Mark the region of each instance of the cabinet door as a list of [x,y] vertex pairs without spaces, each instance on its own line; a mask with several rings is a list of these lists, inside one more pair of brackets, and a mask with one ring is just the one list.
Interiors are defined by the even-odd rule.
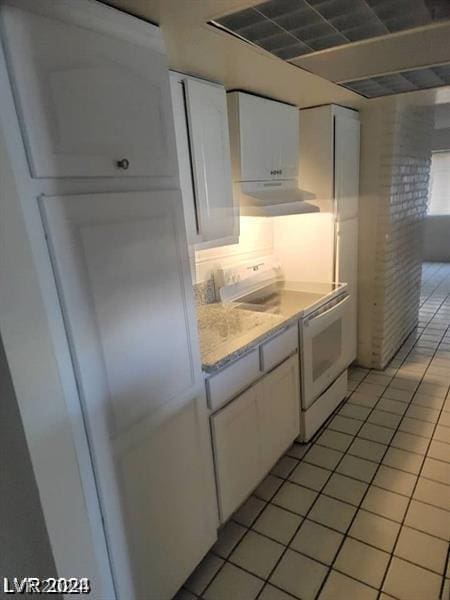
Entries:
[[196,327],[179,193],[175,190],[133,193],[114,193],[42,198],[41,206],[82,402],[119,598],[171,598],[215,540],[216,512],[211,450],[204,393],[197,348]]
[[273,120],[273,110],[271,106],[272,102],[267,100],[238,92],[239,130],[241,169],[241,181],[261,181],[273,178],[272,172],[277,164],[276,157],[278,151],[273,149],[277,146],[277,140],[273,138],[276,130]]
[[193,245],[201,242],[202,238],[198,213],[198,208],[194,191],[194,187],[191,154],[188,127],[186,117],[186,108],[184,94],[183,76],[173,71],[170,75],[170,82],[173,108],[174,114],[175,134],[178,163],[180,183],[181,188],[186,230],[188,244]]
[[346,282],[348,285],[348,291],[350,298],[349,306],[345,322],[345,337],[343,341],[343,346],[344,362],[346,366],[350,365],[356,358],[357,350],[357,283],[358,261],[358,218],[337,222],[337,241],[336,264],[336,281]]
[[277,144],[277,151],[275,169],[276,173],[274,179],[282,179],[295,178],[298,176],[299,164],[299,110],[295,107],[274,103],[274,112],[273,121],[276,125],[276,130],[273,137]]
[[183,83],[185,91],[186,105],[192,161],[195,195],[200,234],[204,242],[236,235],[236,225],[238,216],[233,197],[226,93],[222,86],[186,77]]
[[335,120],[335,193],[337,217],[340,220],[350,219],[358,216],[359,192],[359,172],[360,150],[360,124],[358,119],[348,116],[336,115]]
[[257,399],[261,384],[256,384],[234,400],[211,418],[211,422],[214,450],[217,486],[221,521],[224,522],[240,505],[257,485],[264,474],[262,466],[260,448],[260,436]]
[[343,282],[348,284],[348,292],[352,297],[356,297],[357,289],[358,259],[358,218],[354,218],[343,221],[339,221],[336,226],[336,236],[337,240],[336,247],[336,273],[335,275],[336,281]]
[[334,117],[332,104],[315,108],[303,109],[299,111],[299,142],[300,146],[299,155],[299,184],[301,188],[315,195],[312,203],[318,206],[321,212],[335,213],[334,195]]
[[298,354],[295,354],[263,378],[262,385],[262,392],[258,397],[258,408],[260,423],[260,434],[262,459],[265,471],[270,469],[292,443],[300,432],[300,403]]
[[177,174],[170,95],[167,66],[158,32],[149,27],[148,41],[144,44],[113,36],[9,6],[2,6],[2,14],[7,57],[31,170],[34,177],[151,176],[173,176]]
[[241,181],[256,181],[276,179],[296,178],[298,171],[299,140],[298,109],[278,102],[241,93],[238,93],[241,170]]

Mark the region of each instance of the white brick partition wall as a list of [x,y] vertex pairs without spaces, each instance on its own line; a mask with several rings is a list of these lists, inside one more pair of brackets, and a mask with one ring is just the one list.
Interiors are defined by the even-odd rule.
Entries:
[[360,241],[359,264],[358,362],[362,365],[374,368],[384,368],[417,323],[419,302],[422,244],[422,231],[427,205],[433,119],[433,111],[428,107],[406,106],[397,99],[384,99],[369,104],[362,112],[362,134],[360,200]]

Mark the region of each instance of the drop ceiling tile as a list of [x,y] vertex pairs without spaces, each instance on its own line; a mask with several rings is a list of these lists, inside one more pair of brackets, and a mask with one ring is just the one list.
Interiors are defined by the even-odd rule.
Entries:
[[383,21],[387,27],[388,31],[392,33],[426,25],[432,23],[431,18],[427,18],[426,16],[417,15],[413,13],[414,14],[406,14],[395,18],[389,19]]
[[251,8],[249,9],[245,9],[224,17],[219,20],[222,25],[235,32],[239,30],[248,26],[264,20],[264,16],[254,10]]
[[284,15],[288,13],[294,12],[302,8],[309,8],[308,3],[302,0],[270,0],[270,1],[259,4],[254,7],[261,13],[267,17],[273,19],[280,16]]
[[351,13],[337,16],[330,19],[330,21],[334,27],[341,31],[349,30],[357,27],[380,24],[379,22],[373,14],[368,10],[356,10]]
[[434,73],[431,69],[423,69],[419,70],[406,71],[402,74],[406,79],[415,85],[418,86],[428,85],[429,87],[442,85],[442,81],[439,76]]
[[450,63],[445,65],[438,66],[431,68],[432,73],[433,72],[442,79],[442,80],[446,85],[450,85]]
[[386,34],[386,31],[382,24],[374,22],[375,23],[363,25],[349,29],[342,32],[347,38],[350,42],[354,42],[364,40]]
[[322,17],[316,12],[310,8],[307,8],[288,13],[280,16],[273,19],[277,24],[287,30],[300,29],[315,24],[323,22]]
[[257,42],[260,46],[270,51],[274,50],[278,50],[290,46],[296,42],[295,38],[289,34],[284,32],[280,32],[275,35],[268,37]]
[[337,33],[333,27],[325,22],[319,22],[308,26],[293,30],[293,34],[299,39],[307,44],[311,40],[313,40],[327,36],[333,35]]
[[303,55],[311,52],[310,47],[300,42],[298,42],[288,46],[286,46],[283,48],[273,50],[272,53],[281,58],[285,60]]
[[384,21],[401,17],[412,14],[431,17],[429,11],[424,3],[417,0],[367,0],[367,2],[377,16]]
[[253,24],[238,31],[239,35],[250,41],[258,43],[258,40],[264,39],[277,34],[284,33],[279,27],[272,22],[267,20],[265,20],[258,23]]
[[348,14],[362,8],[363,10],[367,6],[363,0],[320,0],[317,2],[310,2],[315,8],[324,18],[328,19],[342,15]]
[[450,3],[446,0],[428,0],[429,5],[434,19],[441,19],[450,18]]
[[392,74],[359,80],[346,82],[340,84],[345,87],[370,98],[393,94],[442,86],[450,84],[450,64],[446,64],[430,68],[429,67],[418,69],[405,71],[400,73]]
[[317,39],[308,43],[313,49],[317,51],[325,49],[339,46],[348,42],[345,37],[339,34],[334,34],[328,36]]

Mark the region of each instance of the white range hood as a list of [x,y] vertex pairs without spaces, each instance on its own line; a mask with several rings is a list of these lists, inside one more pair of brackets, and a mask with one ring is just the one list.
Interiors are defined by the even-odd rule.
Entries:
[[299,166],[299,111],[297,107],[244,92],[228,92],[228,98],[232,165],[234,192],[239,201],[241,214],[252,216],[274,216],[318,212],[318,208],[306,201],[314,199],[313,195],[298,188]]
[[249,182],[243,182],[235,184],[238,188],[236,191],[238,192],[240,201],[240,211],[242,215],[249,216],[280,216],[292,214],[298,214],[319,212],[319,208],[306,201],[314,199],[314,195],[298,188],[296,179],[289,180]]

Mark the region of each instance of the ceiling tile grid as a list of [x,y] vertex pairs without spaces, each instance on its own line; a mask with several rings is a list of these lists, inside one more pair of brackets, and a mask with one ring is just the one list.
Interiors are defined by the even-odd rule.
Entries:
[[292,58],[341,45],[430,24],[436,21],[450,19],[450,2],[446,0],[271,0],[217,19],[214,23],[286,60]]
[[450,85],[450,63],[432,67],[427,67],[374,77],[347,82],[340,84],[348,89],[360,94],[368,98],[384,96],[411,91],[414,91]]
[[[210,23],[224,29],[284,60],[301,57],[318,51],[394,33],[450,19],[450,0],[269,0],[217,19]],[[341,83],[344,87],[369,98],[440,86],[449,84],[449,65],[434,66]]]

